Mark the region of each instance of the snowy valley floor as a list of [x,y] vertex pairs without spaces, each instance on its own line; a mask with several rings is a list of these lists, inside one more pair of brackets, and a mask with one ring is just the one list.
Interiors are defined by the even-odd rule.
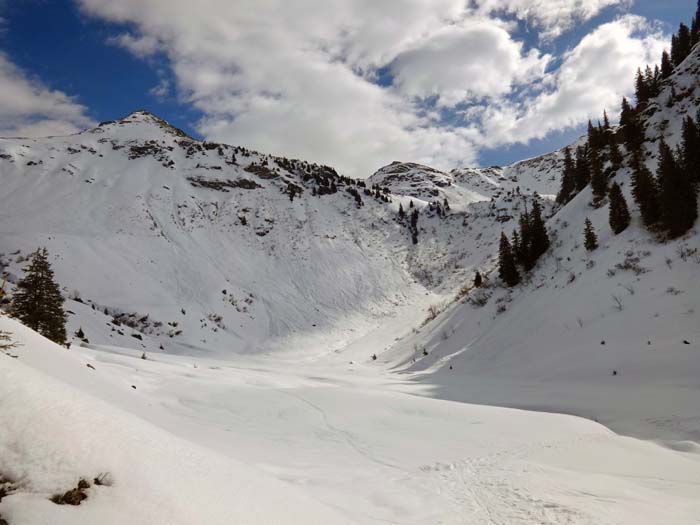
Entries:
[[[691,441],[668,446],[618,435],[596,422],[571,416],[468,404],[427,397],[429,390],[366,360],[367,352],[357,348],[348,354],[301,362],[292,355],[236,358],[235,362],[161,355],[141,359],[140,352],[123,349],[61,349],[5,317],[0,317],[0,330],[10,331],[22,345],[0,356],[0,476],[12,481],[16,491],[0,500],[0,514],[10,525],[69,524],[366,523],[464,523],[487,524],[534,523],[697,523],[700,510],[700,449]],[[78,507],[56,505],[47,498],[75,486],[80,477],[90,479],[107,472],[112,484],[88,488],[88,499]],[[353,352],[366,358],[351,364]]]

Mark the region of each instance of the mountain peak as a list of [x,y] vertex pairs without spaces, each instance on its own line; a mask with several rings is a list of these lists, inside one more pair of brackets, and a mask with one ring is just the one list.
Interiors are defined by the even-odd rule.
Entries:
[[120,127],[137,125],[142,126],[155,126],[163,130],[172,135],[184,138],[193,138],[181,129],[174,126],[168,122],[149,111],[144,109],[138,109],[119,119],[115,120],[102,122],[98,125],[98,129],[103,129],[116,126]]

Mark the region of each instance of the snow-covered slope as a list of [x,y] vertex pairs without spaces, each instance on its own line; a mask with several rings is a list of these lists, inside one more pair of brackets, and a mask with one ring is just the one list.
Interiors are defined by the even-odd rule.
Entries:
[[[621,185],[632,214],[632,225],[620,235],[613,235],[608,224],[609,205],[593,208],[590,187],[583,191],[547,222],[553,246],[523,284],[510,291],[493,285],[472,293],[429,326],[399,342],[383,359],[408,371],[419,372],[418,379],[434,386],[434,395],[466,401],[572,413],[599,420],[621,432],[652,438],[700,440],[700,300],[700,234],[698,224],[679,240],[662,241],[643,227],[631,195],[630,170],[624,167],[612,179]],[[694,115],[700,106],[700,46],[664,84],[661,95],[650,104],[644,116],[647,124],[647,165],[654,173],[660,133],[674,147],[680,140],[680,123],[686,114]],[[588,216],[598,234],[600,248],[588,253],[583,246],[583,223]],[[670,107],[665,103],[673,90],[677,93],[677,102]],[[538,180],[547,179],[540,166]]]
[[[376,367],[298,362],[295,358],[242,356],[234,362],[166,355],[140,359],[138,351],[58,347],[11,320],[0,315],[0,330],[9,332],[21,346],[0,357],[0,477],[10,480],[10,494],[0,500],[0,517],[12,525],[155,524],[306,523],[310,524],[371,523],[524,523],[692,523],[700,510],[696,491],[700,453],[675,451],[647,442],[618,436],[597,423],[574,417],[463,404],[420,396],[420,388],[376,372]],[[51,503],[49,497],[75,487],[82,477],[90,482],[86,500],[76,507]],[[91,480],[100,475],[110,484],[96,486]]]
[[[405,259],[410,238],[394,220],[395,212],[387,203],[364,194],[364,189],[326,167],[259,154],[228,145],[196,142],[149,113],[139,112],[76,135],[43,139],[0,139],[0,254],[13,282],[20,275],[24,257],[38,246],[47,245],[59,280],[74,301],[69,301],[71,333],[81,325],[90,343],[136,345],[149,350],[188,352],[219,350],[229,352],[261,351],[286,346],[296,340],[327,351],[371,325],[398,305],[424,297],[425,288],[416,284]],[[358,208],[346,188],[362,191],[363,207]]]

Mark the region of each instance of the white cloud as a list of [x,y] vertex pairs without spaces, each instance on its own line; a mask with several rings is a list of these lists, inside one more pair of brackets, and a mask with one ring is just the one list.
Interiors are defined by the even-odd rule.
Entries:
[[[511,35],[514,25],[498,19],[498,13],[506,12],[527,21],[547,39],[580,20],[590,19],[606,6],[627,4],[628,0],[438,0],[396,0],[390,3],[373,0],[236,0],[119,0],[77,0],[87,14],[130,26],[135,32],[120,36],[118,42],[138,56],[147,57],[157,50],[166,54],[173,73],[173,87],[181,100],[199,109],[205,116],[197,126],[205,138],[248,146],[263,151],[327,163],[350,175],[364,177],[383,164],[397,159],[424,162],[445,168],[474,161],[480,146],[526,140],[578,123],[616,99],[631,86],[633,69],[658,50],[656,38],[640,19],[630,16],[597,29],[564,57],[563,66],[545,77],[544,71],[551,57],[535,49],[528,50]],[[487,100],[488,106],[469,108],[470,121],[463,128],[445,124],[441,117],[447,111]]]
[[527,21],[542,31],[541,37],[548,39],[558,36],[570,29],[575,23],[589,20],[599,14],[603,9],[613,6],[625,7],[632,4],[634,0],[475,0],[475,11],[484,14],[490,14],[500,12],[511,14],[522,20]]
[[657,62],[668,39],[641,17],[628,15],[615,21],[601,25],[591,33],[585,36],[575,48],[564,55],[562,64],[549,80],[548,90],[522,100],[508,101],[486,108],[483,113],[483,141],[492,144],[500,144],[526,141],[533,138],[542,138],[549,132],[576,126],[590,118],[600,118],[605,108],[613,120],[618,115],[621,95],[629,95],[633,90],[634,73],[638,67]]
[[86,108],[61,91],[50,90],[38,81],[30,79],[4,55],[0,53],[0,111],[0,136],[40,136],[72,133],[89,126],[93,123],[85,114]]
[[156,38],[149,36],[135,36],[130,33],[125,33],[109,38],[106,40],[110,44],[119,46],[129,51],[136,56],[140,58],[145,58],[155,55],[159,49],[159,44]]
[[465,21],[461,26],[449,26],[439,31],[428,40],[402,53],[392,62],[391,69],[395,77],[395,85],[403,94],[413,97],[437,97],[439,105],[452,106],[474,97],[498,97],[510,92],[514,84],[531,81],[541,77],[550,58],[533,49],[524,55],[522,43],[514,41],[505,29],[492,21],[484,20]]

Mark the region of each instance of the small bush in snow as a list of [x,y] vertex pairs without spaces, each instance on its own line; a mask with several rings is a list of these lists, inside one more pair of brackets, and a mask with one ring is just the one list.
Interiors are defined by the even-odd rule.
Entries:
[[467,301],[469,304],[475,307],[482,307],[486,305],[492,295],[486,290],[481,287],[468,296]]

